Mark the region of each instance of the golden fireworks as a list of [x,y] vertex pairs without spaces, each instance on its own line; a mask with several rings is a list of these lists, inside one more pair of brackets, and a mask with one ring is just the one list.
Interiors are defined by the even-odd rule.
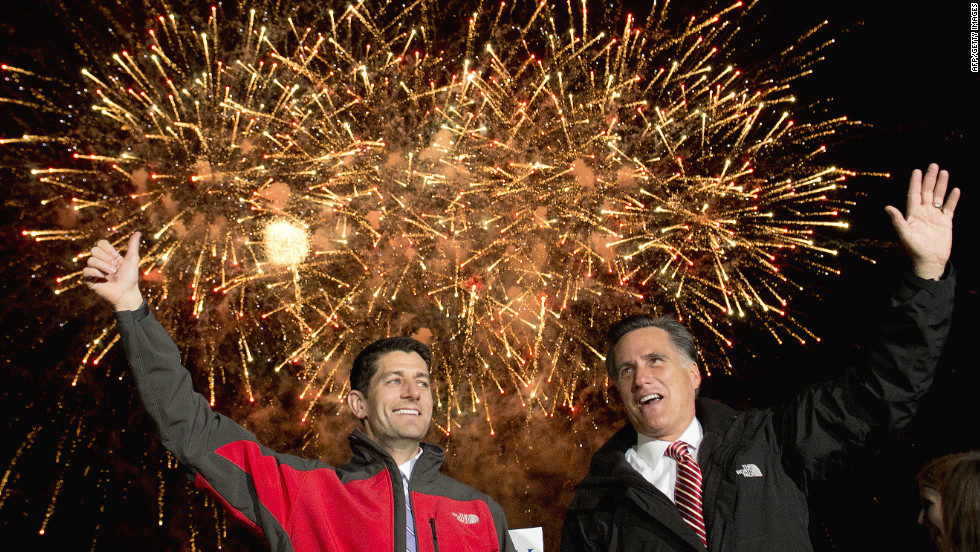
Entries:
[[[492,395],[514,394],[522,405],[549,414],[575,407],[583,388],[607,385],[601,352],[601,331],[622,312],[674,312],[693,324],[707,350],[708,367],[721,365],[727,370],[728,322],[760,323],[777,339],[812,337],[786,313],[787,300],[800,288],[790,273],[834,272],[826,258],[837,253],[820,238],[822,228],[846,227],[841,189],[850,171],[823,164],[821,139],[852,123],[843,118],[796,122],[789,81],[806,72],[812,52],[799,57],[802,74],[743,73],[726,50],[747,7],[738,3],[704,16],[680,17],[655,7],[645,19],[629,15],[608,24],[589,12],[589,3],[553,7],[546,3],[483,6],[465,20],[463,30],[439,20],[447,16],[434,0],[402,7],[363,1],[304,22],[257,8],[226,22],[219,8],[212,7],[199,25],[193,17],[162,8],[143,45],[105,55],[80,75],[91,112],[85,134],[31,135],[0,140],[6,148],[41,142],[68,143],[73,154],[60,165],[34,171],[42,209],[62,211],[62,224],[41,226],[23,232],[47,248],[65,242],[75,253],[76,266],[87,253],[77,253],[102,237],[120,246],[134,230],[148,237],[143,252],[144,284],[159,319],[178,332],[181,345],[206,342],[194,364],[207,371],[212,403],[222,382],[253,399],[256,382],[281,377],[298,378],[304,421],[329,410],[346,392],[345,367],[366,342],[386,335],[413,335],[432,345],[438,382],[436,425],[448,435],[467,412],[479,412],[493,434]],[[113,325],[96,332],[80,358],[75,383],[117,344]],[[58,293],[81,287],[77,266],[58,277]],[[21,79],[36,78],[42,96],[46,81],[29,70],[3,66]],[[39,103],[8,99],[10,105],[37,110]]]
[[[254,9],[232,34],[215,7],[200,31],[172,12],[159,16],[144,50],[111,54],[98,69],[83,69],[106,140],[75,145],[74,159],[88,165],[38,170],[38,182],[52,192],[70,193],[78,221],[69,228],[28,230],[36,240],[88,241],[107,234],[117,244],[138,228],[152,237],[143,259],[154,302],[174,321],[231,309],[244,373],[272,322],[288,344],[262,354],[304,368],[299,375],[311,390],[344,392],[320,372],[374,338],[388,334],[417,334],[435,346],[438,370],[448,376],[438,394],[448,413],[485,409],[485,393],[515,392],[548,411],[573,405],[578,389],[603,381],[593,323],[630,309],[673,312],[706,328],[723,347],[731,344],[718,320],[752,318],[765,324],[776,337],[807,338],[807,331],[784,316],[786,303],[796,287],[784,269],[794,262],[829,271],[822,257],[836,252],[818,242],[814,229],[839,225],[845,207],[837,192],[848,171],[818,164],[819,138],[848,123],[843,118],[795,125],[789,111],[794,101],[785,80],[740,73],[720,52],[743,8],[740,3],[670,29],[667,14],[653,14],[642,25],[628,15],[621,30],[591,31],[588,11],[571,9],[565,18],[544,3],[473,14],[464,35],[439,36],[427,2],[397,11],[361,3],[327,15],[318,28],[291,21],[263,21]],[[106,353],[107,327],[82,358],[82,369]],[[65,290],[79,283],[76,271],[59,279]]]

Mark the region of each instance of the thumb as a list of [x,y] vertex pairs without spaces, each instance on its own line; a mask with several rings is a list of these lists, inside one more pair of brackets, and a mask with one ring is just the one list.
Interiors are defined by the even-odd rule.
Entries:
[[136,231],[129,239],[126,253],[124,259],[126,262],[135,261],[138,265],[139,257],[139,247],[141,239],[141,232]]
[[899,210],[892,206],[886,206],[885,211],[889,216],[894,227],[897,232],[901,233],[907,224],[905,218]]

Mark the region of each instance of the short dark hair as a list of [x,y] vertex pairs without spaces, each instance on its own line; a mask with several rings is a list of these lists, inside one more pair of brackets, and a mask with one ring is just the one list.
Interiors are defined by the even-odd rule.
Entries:
[[667,333],[672,343],[679,353],[684,356],[686,361],[695,361],[697,357],[694,339],[689,330],[676,319],[670,316],[663,316],[656,318],[643,315],[632,315],[624,318],[611,327],[607,333],[606,365],[609,376],[615,380],[617,376],[614,354],[615,346],[624,336],[633,331],[648,327],[659,328]]
[[391,337],[378,340],[365,347],[355,358],[350,372],[349,379],[352,390],[366,392],[377,369],[377,361],[386,354],[397,351],[408,353],[416,353],[422,358],[426,365],[427,369],[431,369],[431,355],[429,347],[419,341],[409,337]]

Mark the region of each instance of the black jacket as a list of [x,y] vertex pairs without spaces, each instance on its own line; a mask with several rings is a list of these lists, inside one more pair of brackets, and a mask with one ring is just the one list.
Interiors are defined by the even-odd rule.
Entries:
[[[907,274],[895,296],[867,362],[844,372],[839,378],[807,390],[790,403],[776,407],[739,412],[710,399],[698,398],[695,413],[705,432],[697,455],[703,474],[703,500],[709,550],[721,552],[809,551],[807,494],[812,482],[824,479],[828,465],[852,466],[856,455],[872,452],[909,422],[921,397],[928,390],[946,339],[952,311],[954,283],[952,275],[937,282]],[[598,451],[567,512],[561,547],[562,551],[698,551],[706,548],[682,519],[674,504],[627,463],[624,452],[638,441],[634,428],[627,424]]]

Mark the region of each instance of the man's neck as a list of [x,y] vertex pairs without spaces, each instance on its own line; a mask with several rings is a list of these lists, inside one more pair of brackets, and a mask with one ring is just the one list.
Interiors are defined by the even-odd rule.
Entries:
[[391,456],[397,465],[401,465],[410,460],[418,454],[420,450],[420,442],[391,443],[379,443]]
[[642,445],[647,442],[654,441],[660,441],[668,444],[678,440],[683,440],[684,442],[697,448],[703,437],[703,428],[696,416],[692,416],[690,422],[681,432],[669,435],[660,435],[656,436],[643,434],[638,431],[637,445]]
[[415,441],[407,439],[383,439],[376,435],[371,430],[369,426],[365,426],[363,429],[365,435],[376,443],[394,459],[397,465],[403,464],[419,453],[420,449],[420,441]]

